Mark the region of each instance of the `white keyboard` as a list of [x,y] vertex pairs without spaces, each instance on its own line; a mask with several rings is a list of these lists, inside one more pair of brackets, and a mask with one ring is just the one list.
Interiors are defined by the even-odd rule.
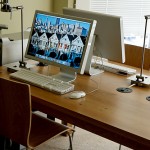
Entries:
[[74,85],[70,83],[64,82],[60,80],[53,78],[49,76],[43,75],[39,73],[34,72],[29,70],[23,69],[22,69],[14,73],[12,73],[11,72],[10,77],[15,79],[18,80],[31,84],[36,86],[47,90],[58,94],[64,94],[74,90]]
[[129,75],[134,74],[137,72],[135,71],[137,70],[126,67],[114,64],[104,61],[103,60],[103,64],[102,61],[98,60],[97,60],[95,65],[93,62],[92,66],[96,65],[98,67],[101,69],[105,70],[106,71],[122,75]]

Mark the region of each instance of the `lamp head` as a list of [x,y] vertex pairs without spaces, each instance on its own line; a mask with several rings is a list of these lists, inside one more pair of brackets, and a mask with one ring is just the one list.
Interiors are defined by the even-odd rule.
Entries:
[[146,15],[145,18],[146,19],[150,19],[150,15]]
[[11,12],[12,11],[12,7],[9,5],[8,0],[1,0],[1,11],[4,12]]

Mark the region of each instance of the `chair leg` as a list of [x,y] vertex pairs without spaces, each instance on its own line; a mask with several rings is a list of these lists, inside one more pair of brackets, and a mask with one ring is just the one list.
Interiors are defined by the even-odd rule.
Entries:
[[[73,146],[72,145],[74,134],[75,130],[74,131],[73,129],[72,134],[69,133],[71,132],[67,132],[69,139],[69,141],[70,145],[68,150],[73,150]],[[75,127],[74,125],[74,130],[75,128]]]
[[13,141],[12,140],[12,144],[10,150],[20,150],[20,144],[17,143]]
[[1,136],[0,137],[0,150],[5,150],[6,140],[6,138]]
[[72,133],[72,140],[73,140],[75,129],[75,124],[73,127],[74,131]]
[[121,143],[119,146],[119,150],[121,150]]
[[[71,135],[70,132],[67,132],[68,136],[69,136],[70,146],[69,150],[73,150],[73,146],[72,145],[74,134],[75,130],[73,130]],[[73,129],[75,129],[75,125],[74,124]]]
[[69,132],[67,132],[68,134],[69,140],[70,146],[69,144],[69,149],[67,150],[73,150],[72,143],[72,138]]
[[7,149],[12,150],[19,150],[19,147],[13,148],[11,147],[14,146],[14,143],[9,139],[2,136],[0,136],[0,150],[9,150]]

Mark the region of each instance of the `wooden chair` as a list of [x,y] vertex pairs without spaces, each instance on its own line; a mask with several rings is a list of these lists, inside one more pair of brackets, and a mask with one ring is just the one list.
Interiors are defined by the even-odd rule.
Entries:
[[[65,132],[70,133],[68,132],[72,131],[74,130],[64,125],[43,117],[39,115],[32,112],[31,101],[30,85],[23,83],[18,82],[9,80],[9,79],[0,78],[0,136],[3,136],[10,139],[15,142],[24,146],[28,149],[32,150],[37,146],[50,139],[56,136]],[[72,149],[72,140],[70,134],[68,134],[69,136],[70,145],[69,149]]]

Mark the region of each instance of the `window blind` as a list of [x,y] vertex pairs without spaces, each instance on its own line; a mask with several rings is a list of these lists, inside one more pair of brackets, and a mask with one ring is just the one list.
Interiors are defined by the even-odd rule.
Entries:
[[[123,17],[124,35],[127,36],[133,34],[138,36],[141,35],[143,36],[144,35],[145,23],[145,15],[150,15],[150,0],[90,0],[90,10],[93,11],[105,13],[115,15],[121,16]],[[148,21],[147,29],[147,33],[150,34],[150,18]]]

